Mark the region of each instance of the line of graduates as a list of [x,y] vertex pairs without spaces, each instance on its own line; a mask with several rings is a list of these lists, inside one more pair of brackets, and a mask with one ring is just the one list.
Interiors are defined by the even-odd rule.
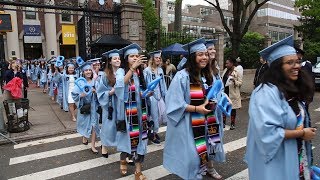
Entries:
[[[223,129],[222,112],[217,108],[215,103],[206,101],[205,96],[216,80],[221,80],[217,63],[215,59],[214,41],[206,42],[203,38],[184,46],[190,53],[189,58],[174,78],[168,90],[164,78],[164,73],[161,67],[161,51],[150,52],[149,66],[144,69],[142,65],[147,61],[145,56],[140,54],[141,47],[135,43],[119,50],[115,49],[104,53],[101,59],[104,66],[99,74],[98,78],[94,78],[93,60],[85,62],[77,68],[79,75],[69,76],[74,73],[70,70],[71,64],[67,64],[66,73],[56,73],[53,78],[62,81],[63,87],[68,88],[63,81],[75,81],[71,92],[71,96],[77,108],[77,130],[83,137],[82,143],[86,145],[91,137],[91,152],[98,154],[95,144],[96,138],[100,136],[102,156],[108,158],[108,147],[115,147],[120,154],[120,173],[123,177],[128,174],[128,164],[135,166],[134,179],[148,179],[142,173],[142,164],[147,153],[147,147],[148,139],[156,145],[160,145],[159,128],[160,124],[167,124],[164,152],[164,167],[173,173],[185,179],[201,178],[206,173],[217,180],[222,178],[213,167],[214,161],[221,162],[225,161],[225,154],[223,148]],[[84,78],[85,86],[78,85],[80,79],[72,80],[80,77]],[[160,80],[154,89],[149,87],[156,79]],[[219,92],[218,99],[222,96],[223,87]],[[209,56],[206,45],[212,49]],[[68,91],[63,90],[64,95],[68,96]],[[99,128],[99,118],[103,120]]]

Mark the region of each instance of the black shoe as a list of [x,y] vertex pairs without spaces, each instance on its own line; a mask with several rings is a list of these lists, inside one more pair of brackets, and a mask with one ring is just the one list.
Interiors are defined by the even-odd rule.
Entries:
[[160,139],[159,135],[155,133],[155,137],[159,142],[160,140]]
[[235,129],[235,125],[231,125],[230,130],[234,130]]
[[108,158],[108,153],[104,154],[102,154],[103,157]]
[[88,139],[86,142],[81,142],[85,145],[88,145]]
[[225,128],[225,124],[223,124],[223,128]]
[[130,158],[126,158],[127,164],[131,166],[135,166],[135,162]]
[[152,143],[156,145],[160,145],[160,141],[156,138],[150,141],[152,142]]

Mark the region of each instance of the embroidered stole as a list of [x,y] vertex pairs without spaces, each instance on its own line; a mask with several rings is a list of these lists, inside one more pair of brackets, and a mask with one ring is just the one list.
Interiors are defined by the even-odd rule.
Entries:
[[[127,102],[125,102],[125,107],[127,120],[129,124],[130,135],[131,147],[131,152],[133,153],[137,151],[137,149],[139,142],[140,128],[143,130],[141,135],[143,140],[147,139],[147,128],[148,130],[147,121],[147,111],[145,99],[141,99],[141,107],[137,107],[136,94],[136,90],[135,86],[134,81],[135,80],[131,79],[131,83],[129,85],[129,98]],[[142,114],[142,126],[140,127],[139,122],[139,115],[138,117],[139,109],[137,108],[141,108]],[[141,98],[141,92],[139,92],[138,94]]]
[[[196,149],[200,159],[200,172],[204,172],[206,169],[206,165],[208,161],[208,159],[206,141],[205,135],[206,135],[205,131],[206,125],[206,120],[205,115],[196,112],[192,112],[190,113],[191,117],[192,127],[196,148]],[[202,86],[199,84],[192,84],[191,82],[190,87],[190,93],[191,105],[197,106],[203,104],[205,97],[204,92],[203,94]]]

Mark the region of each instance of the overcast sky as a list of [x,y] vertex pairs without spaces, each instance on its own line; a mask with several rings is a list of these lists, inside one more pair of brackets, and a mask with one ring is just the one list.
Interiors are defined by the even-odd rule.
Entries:
[[205,5],[210,5],[203,0],[184,0],[182,1],[183,3],[183,7],[185,4],[198,5],[198,4]]

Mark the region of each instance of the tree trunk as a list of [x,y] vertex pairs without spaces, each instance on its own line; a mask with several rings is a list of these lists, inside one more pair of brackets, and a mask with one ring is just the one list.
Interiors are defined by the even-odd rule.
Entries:
[[232,54],[230,55],[234,58],[240,57],[239,56],[240,44],[241,42],[239,38],[231,38],[232,50]]
[[174,31],[179,32],[182,30],[182,0],[176,0],[175,7],[175,18],[174,27]]

